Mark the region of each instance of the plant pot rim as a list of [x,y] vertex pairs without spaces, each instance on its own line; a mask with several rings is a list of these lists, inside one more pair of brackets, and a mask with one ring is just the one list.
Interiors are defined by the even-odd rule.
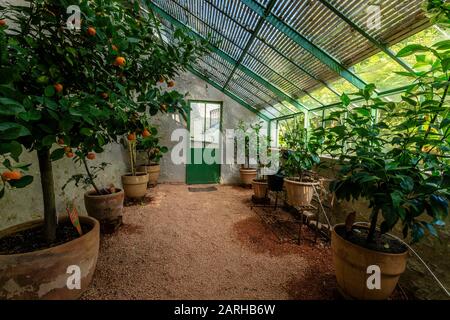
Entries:
[[[358,248],[360,250],[367,252],[375,252],[375,253],[384,255],[389,256],[393,256],[397,257],[399,256],[408,255],[409,253],[409,249],[407,246],[405,252],[401,253],[389,253],[363,247],[359,245],[349,241],[338,234],[335,229],[340,227],[344,227],[346,225],[343,223],[338,223],[340,224],[336,224],[331,231],[335,234],[334,235],[340,238],[340,240],[344,241],[347,245]],[[387,233],[384,235],[386,235],[397,241],[399,241],[398,239],[394,238],[391,234]],[[368,229],[368,227],[364,226],[358,225],[358,228]],[[359,223],[363,223],[361,222],[356,222],[354,225]]]
[[129,173],[123,174],[122,177],[127,177],[140,176],[144,176],[149,174],[145,172],[136,172],[136,173],[134,176],[131,172]]
[[106,198],[115,196],[118,194],[124,193],[124,191],[122,189],[118,188],[116,188],[116,192],[109,194],[100,194],[102,195],[92,194],[96,192],[95,190],[92,190],[85,192],[85,197],[94,198]]
[[294,184],[308,186],[317,186],[321,184],[318,182],[303,182],[292,180],[297,178],[292,177],[284,177],[284,181],[287,182]]
[[[42,255],[50,253],[56,249],[63,247],[69,244],[80,242],[87,236],[93,232],[100,233],[100,225],[97,219],[89,216],[79,216],[80,222],[88,223],[93,227],[88,232],[77,238],[58,245],[49,248],[27,252],[22,253],[8,254],[0,254],[0,257],[12,256],[29,256]],[[12,226],[0,231],[0,233],[8,233],[8,230],[19,227],[18,226],[27,224],[31,227],[35,227],[44,224],[44,219],[36,219],[26,222],[22,223],[18,225]],[[70,219],[67,217],[61,217],[58,222],[61,222]],[[25,228],[20,230],[20,231],[29,229],[30,228]]]
[[143,164],[139,166],[141,167],[145,167],[158,166],[161,164],[159,163],[152,163],[148,164]]
[[267,184],[267,180],[260,180],[258,181],[257,179],[253,179],[252,182],[256,184]]
[[257,171],[257,169],[255,168],[240,168],[240,171]]

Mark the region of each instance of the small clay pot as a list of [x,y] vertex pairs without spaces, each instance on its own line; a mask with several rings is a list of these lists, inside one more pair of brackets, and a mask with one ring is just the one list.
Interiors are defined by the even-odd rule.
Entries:
[[158,164],[152,164],[150,165],[143,165],[138,168],[139,171],[141,172],[145,172],[149,174],[149,178],[148,185],[151,186],[155,186],[157,185],[160,173],[160,165]]
[[122,182],[126,198],[133,198],[131,199],[141,198],[145,196],[147,192],[147,185],[149,177],[148,173],[138,172],[134,176],[130,173],[122,176]]
[[240,168],[240,176],[242,184],[247,185],[251,185],[253,180],[256,179],[257,174],[257,170],[252,168]]
[[84,199],[85,207],[88,215],[95,218],[99,221],[101,225],[101,229],[102,233],[112,233],[121,225],[122,221],[122,216],[124,201],[124,190],[119,190],[113,194],[101,195],[97,195],[94,189],[93,191],[85,192]]

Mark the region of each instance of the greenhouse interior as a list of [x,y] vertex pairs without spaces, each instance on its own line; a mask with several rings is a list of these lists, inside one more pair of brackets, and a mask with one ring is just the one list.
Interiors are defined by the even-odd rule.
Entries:
[[[447,223],[450,195],[450,3],[441,0],[0,0],[0,300],[386,300],[450,300],[450,228]],[[171,313],[205,317],[219,310],[182,306]],[[229,314],[270,314],[270,308],[247,309],[230,305]]]

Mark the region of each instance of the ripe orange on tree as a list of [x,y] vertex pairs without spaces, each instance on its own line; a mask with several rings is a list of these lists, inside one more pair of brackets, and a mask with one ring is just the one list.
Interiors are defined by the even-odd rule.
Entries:
[[136,139],[136,134],[134,133],[129,133],[127,137],[128,141],[135,141]]
[[6,171],[2,173],[2,176],[3,180],[7,181],[12,180],[20,180],[22,178],[22,174],[18,171],[14,170],[16,171]]
[[159,78],[158,82],[160,83],[164,83],[165,80],[163,76],[161,75]]
[[93,27],[89,27],[87,30],[88,35],[91,36],[95,36],[96,34],[96,29]]
[[88,153],[86,157],[88,158],[86,159],[93,160],[96,158],[96,154],[93,152],[89,152],[91,153]]
[[142,131],[142,136],[145,138],[151,136],[151,134],[148,129],[144,129],[143,133]]
[[167,86],[170,88],[175,86],[175,82],[172,80],[171,80],[167,82]]
[[0,19],[0,26],[5,26],[6,24],[6,20],[4,19]]
[[126,63],[126,61],[124,57],[119,56],[115,58],[114,65],[117,66],[124,66]]
[[111,50],[118,51],[118,47],[117,46],[113,44],[111,47],[113,49]]
[[63,138],[59,138],[57,142],[59,145],[64,145],[65,143],[64,144],[64,139]]
[[66,155],[68,158],[73,158],[74,157],[74,153],[72,152],[67,152]]
[[59,93],[63,91],[63,85],[59,83],[55,83],[57,84],[54,84],[54,88],[57,93]]
[[106,100],[106,98],[107,100],[109,96],[108,93],[104,92],[102,94],[101,92],[101,97]]

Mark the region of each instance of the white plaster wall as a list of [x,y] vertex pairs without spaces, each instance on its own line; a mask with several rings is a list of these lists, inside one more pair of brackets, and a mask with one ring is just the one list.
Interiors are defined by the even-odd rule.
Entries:
[[[176,90],[183,93],[187,93],[187,99],[194,100],[220,101],[223,103],[222,122],[222,129],[224,133],[226,129],[235,129],[240,119],[248,123],[253,123],[261,119],[226,95],[190,73],[185,73],[176,79]],[[158,127],[159,133],[162,138],[160,141],[162,145],[166,145],[170,149],[179,142],[170,141],[171,134],[175,128],[186,128],[184,121],[165,114],[158,114],[153,120],[153,124]],[[168,153],[161,159],[161,171],[160,182],[174,182],[185,183],[186,170],[185,165],[177,165],[173,164]],[[221,169],[221,183],[230,184],[239,183],[239,165],[235,165],[222,164]],[[267,132],[267,124],[264,120],[264,127],[263,132]]]
[[[34,182],[25,189],[7,190],[6,195],[0,202],[0,230],[9,226],[41,217],[43,213],[43,204],[42,195],[37,157],[35,152],[30,153],[24,152],[21,158],[22,163],[32,163],[30,174],[34,176]],[[217,101],[223,101],[223,129],[234,129],[240,119],[250,123],[260,121],[258,117],[203,81],[191,74],[187,73],[176,79],[176,89],[181,92],[188,93],[187,99],[193,99]],[[61,214],[65,214],[66,204],[75,201],[80,213],[85,214],[83,199],[84,190],[71,185],[63,193],[61,188],[72,175],[79,173],[84,173],[84,169],[76,165],[71,159],[65,158],[53,163],[57,211]],[[98,186],[107,186],[112,183],[116,186],[121,187],[121,175],[129,170],[129,163],[126,150],[119,144],[112,144],[106,148],[105,152],[97,155],[97,159],[90,163],[99,164],[104,161],[111,164],[103,173],[99,174]],[[164,114],[158,114],[152,121],[160,129],[161,143],[170,149],[177,143],[170,141],[171,132],[177,128],[185,128],[186,124],[176,116]],[[161,164],[161,182],[175,182],[184,183],[186,172],[185,165],[175,165],[170,161],[170,152],[163,157]],[[221,166],[222,183],[230,184],[239,182],[239,165],[225,165]]]

